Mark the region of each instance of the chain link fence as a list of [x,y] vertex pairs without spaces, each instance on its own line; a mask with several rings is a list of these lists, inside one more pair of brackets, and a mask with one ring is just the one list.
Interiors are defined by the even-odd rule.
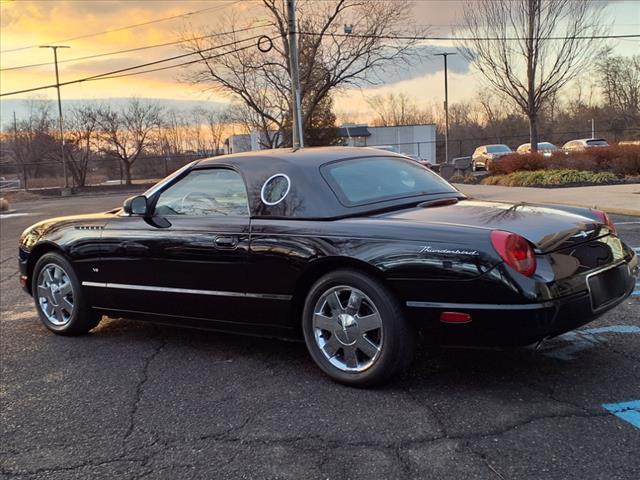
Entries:
[[[21,163],[15,161],[10,151],[4,150],[0,164],[0,190],[24,188],[30,189],[49,188],[59,188],[65,184],[62,172],[62,163],[56,160],[44,159],[40,161]],[[152,183],[194,160],[211,156],[206,154],[187,153],[174,155],[159,155],[139,157],[131,167],[132,179],[133,183]],[[117,158],[96,156],[87,161],[84,186],[124,184],[126,176],[121,162]],[[502,135],[461,138],[449,137],[449,160],[459,157],[470,156],[477,146],[492,144],[506,144],[515,150],[519,145],[529,141],[529,133],[515,135]],[[428,142],[418,142],[387,144],[385,148],[392,147],[397,153],[418,152],[417,156],[435,163],[444,163],[444,138],[438,134],[437,140]],[[548,141],[560,147],[569,140],[592,137],[590,129],[581,131],[559,132],[541,136],[540,141]],[[640,127],[618,131],[597,131],[595,135],[606,139],[611,145],[623,140],[640,140]],[[75,187],[80,186],[73,173],[76,164],[68,159],[67,166],[68,185]],[[426,158],[422,152],[430,152],[434,142],[436,146],[436,159]]]
[[[0,188],[4,191],[17,188],[26,189],[58,188],[65,185],[61,161],[51,160],[44,160],[37,162],[27,162],[18,164],[14,161],[6,161],[0,164]],[[80,166],[71,160],[67,160],[67,173],[68,185],[73,187],[88,186],[125,184],[126,180],[125,170],[119,159],[108,157],[96,157],[89,159],[85,166]],[[132,182],[142,184],[153,183],[162,178],[186,164],[195,160],[208,157],[208,155],[190,154],[139,157],[131,167]],[[73,173],[74,168],[78,172],[84,172],[84,185],[80,185]]]

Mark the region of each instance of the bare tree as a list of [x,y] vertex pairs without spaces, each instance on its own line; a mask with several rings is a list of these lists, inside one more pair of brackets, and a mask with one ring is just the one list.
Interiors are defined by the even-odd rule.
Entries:
[[462,52],[475,66],[494,91],[512,100],[529,120],[531,149],[536,151],[538,140],[538,117],[545,103],[570,81],[591,65],[603,41],[597,37],[605,31],[602,15],[603,5],[580,0],[467,0],[463,16],[463,22],[466,28],[462,30],[460,43]]
[[219,153],[222,147],[222,138],[226,128],[227,112],[218,108],[211,108],[197,107],[192,112],[192,116],[201,128],[203,150],[216,155]]
[[61,169],[57,164],[60,160],[60,147],[59,139],[55,137],[55,124],[52,116],[49,102],[37,99],[26,101],[28,112],[27,117],[17,122],[17,126],[12,143],[13,156],[16,162],[20,167],[25,189],[28,188],[28,181],[30,177],[58,175]]
[[137,99],[132,99],[125,108],[119,111],[106,107],[100,109],[98,114],[101,139],[99,148],[103,153],[119,160],[123,168],[127,185],[132,184],[131,168],[145,148],[149,148],[154,142],[154,134],[157,134],[160,124],[162,108],[158,105],[151,103],[144,103]]
[[93,155],[96,144],[96,138],[98,127],[98,109],[90,104],[73,108],[66,112],[65,119],[65,145],[66,157],[76,186],[83,186],[86,184],[89,162]]
[[411,98],[408,94],[402,92],[398,93],[390,93],[386,95],[375,95],[367,99],[367,102],[376,114],[373,124],[377,126],[395,126],[433,123],[433,117],[430,110],[425,108],[420,108]]
[[168,155],[175,155],[183,152],[185,148],[187,134],[186,129],[186,120],[181,112],[172,109],[164,112],[161,119],[158,138],[159,147],[163,154]]
[[613,56],[604,57],[598,64],[599,81],[605,98],[609,105],[630,124],[640,122],[640,55],[637,54],[631,57]]
[[[377,82],[380,74],[386,69],[417,60],[416,40],[390,41],[380,36],[394,35],[415,36],[415,31],[409,28],[411,21],[411,3],[405,0],[384,0],[373,2],[362,0],[333,0],[324,2],[307,1],[298,3],[298,18],[301,98],[303,110],[303,126],[308,129],[315,118],[315,111],[332,90],[354,85]],[[280,0],[262,0],[260,12],[271,30],[269,34],[273,41],[273,48],[266,54],[255,48],[231,51],[223,55],[211,50],[222,45],[241,41],[243,36],[236,33],[204,38],[193,36],[186,39],[187,50],[199,53],[202,61],[195,70],[185,76],[186,81],[228,94],[241,102],[247,108],[235,110],[246,114],[244,123],[260,130],[269,147],[277,145],[274,140],[291,142],[281,135],[290,128],[291,118],[289,51],[287,40],[287,20],[285,3]],[[344,24],[352,25],[353,36],[344,35]],[[230,19],[227,23],[237,28],[236,19]],[[248,46],[247,42],[238,43],[238,47]],[[279,134],[267,134],[275,129]]]

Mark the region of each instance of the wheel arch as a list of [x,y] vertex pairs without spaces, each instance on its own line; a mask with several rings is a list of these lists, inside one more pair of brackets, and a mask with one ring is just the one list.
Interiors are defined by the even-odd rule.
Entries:
[[27,261],[27,281],[26,286],[29,293],[33,294],[31,286],[32,282],[32,277],[35,266],[39,259],[44,255],[51,252],[54,252],[59,254],[66,258],[63,250],[56,244],[50,241],[47,241],[36,244],[29,253]]
[[330,272],[341,269],[348,269],[358,271],[368,275],[376,279],[386,286],[395,294],[393,290],[386,280],[383,272],[379,269],[364,261],[348,257],[341,257],[328,257],[316,260],[305,269],[297,281],[297,285],[292,298],[292,307],[290,311],[290,321],[296,330],[301,332],[302,314],[306,297],[312,285],[324,275]]

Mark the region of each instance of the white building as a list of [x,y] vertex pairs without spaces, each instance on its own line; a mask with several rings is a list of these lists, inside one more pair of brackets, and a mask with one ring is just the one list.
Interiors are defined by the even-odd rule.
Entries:
[[394,152],[410,155],[435,163],[436,155],[436,128],[435,124],[384,127],[370,127],[364,123],[356,125],[344,125],[340,127],[340,136],[344,138],[349,146],[383,147]]

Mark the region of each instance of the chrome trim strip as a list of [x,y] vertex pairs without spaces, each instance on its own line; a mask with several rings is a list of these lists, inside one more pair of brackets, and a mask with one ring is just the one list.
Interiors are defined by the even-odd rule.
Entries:
[[108,288],[147,291],[203,295],[251,298],[289,301],[293,297],[290,295],[269,294],[247,293],[242,292],[220,291],[193,289],[153,286],[112,283],[94,282],[83,281],[81,285],[91,287]]
[[406,307],[428,308],[447,309],[452,309],[499,310],[531,310],[552,307],[555,305],[551,302],[545,302],[530,304],[483,304],[461,303],[421,302],[423,301],[406,301]]

